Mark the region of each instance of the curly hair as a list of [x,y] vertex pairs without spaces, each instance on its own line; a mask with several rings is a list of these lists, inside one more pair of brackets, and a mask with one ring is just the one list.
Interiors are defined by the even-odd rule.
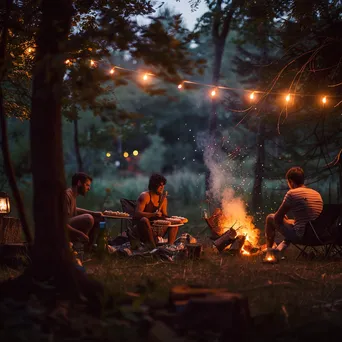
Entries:
[[167,182],[166,178],[159,174],[156,173],[152,174],[149,180],[148,189],[151,190],[155,190],[162,184],[164,184],[164,186]]
[[286,174],[286,178],[287,180],[291,180],[297,185],[303,185],[305,180],[304,173],[303,169],[300,167],[293,167],[289,169]]

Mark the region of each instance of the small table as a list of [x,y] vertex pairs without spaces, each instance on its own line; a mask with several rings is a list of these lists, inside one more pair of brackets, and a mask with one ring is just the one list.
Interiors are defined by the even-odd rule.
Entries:
[[[107,215],[103,215],[104,219],[105,218],[106,223],[107,221],[107,219],[118,219],[122,220],[119,222],[121,223],[120,228],[120,232],[122,235],[123,225],[123,220],[132,220],[134,218],[130,216],[127,217],[125,216],[120,217],[122,216],[115,216]],[[126,222],[127,225],[127,221]]]

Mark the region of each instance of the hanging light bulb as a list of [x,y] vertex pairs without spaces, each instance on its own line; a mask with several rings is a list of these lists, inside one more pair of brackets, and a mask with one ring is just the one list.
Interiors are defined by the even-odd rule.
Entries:
[[216,90],[215,89],[211,91],[211,97],[215,97],[217,94]]
[[135,156],[138,156],[139,153],[138,150],[134,150],[132,154]]
[[115,68],[113,68],[110,70],[110,74],[113,75],[115,72]]
[[285,101],[288,102],[290,101],[291,97],[290,93],[289,95],[288,93],[285,98]]
[[322,103],[325,104],[326,104],[327,100],[327,98],[325,95],[322,99]]
[[253,91],[249,96],[250,100],[252,100],[252,102],[255,98],[255,92]]
[[91,60],[90,59],[90,64],[91,66],[95,66],[95,61]]
[[178,85],[178,89],[182,89],[183,88],[183,84],[182,83]]
[[109,152],[107,152],[106,155],[107,158],[111,157],[111,153]]
[[143,76],[143,80],[146,81],[148,79],[148,75],[146,72]]
[[129,157],[129,153],[128,152],[124,152],[123,154],[124,158],[128,158]]

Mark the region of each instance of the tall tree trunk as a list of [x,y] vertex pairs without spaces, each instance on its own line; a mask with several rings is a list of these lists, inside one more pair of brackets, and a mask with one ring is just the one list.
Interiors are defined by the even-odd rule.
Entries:
[[257,158],[255,166],[254,179],[254,183],[252,193],[252,209],[254,213],[260,211],[260,208],[263,208],[263,199],[262,188],[264,175],[265,155],[265,124],[264,120],[265,120],[263,116],[260,116],[259,127],[257,135],[256,144]]
[[78,125],[78,120],[76,119],[73,121],[74,125],[74,144],[76,157],[78,169],[79,173],[80,172],[84,171],[82,158],[80,152],[79,140]]
[[8,138],[7,126],[2,87],[2,82],[4,78],[5,72],[5,67],[6,53],[8,33],[8,20],[10,16],[10,11],[12,4],[12,0],[6,0],[6,10],[5,21],[3,24],[0,40],[0,68],[1,72],[0,79],[0,114],[1,136],[1,146],[4,162],[4,166],[5,172],[9,182],[9,184],[16,202],[18,212],[26,239],[29,244],[32,244],[33,240],[31,230],[30,230],[25,212],[23,203],[20,192],[17,185],[9,151]]
[[35,224],[35,240],[32,252],[32,266],[33,278],[41,280],[54,279],[56,287],[70,298],[78,294],[74,272],[75,268],[72,261],[65,230],[64,197],[65,183],[61,127],[62,122],[61,113],[61,93],[63,77],[65,70],[63,53],[64,53],[71,25],[72,11],[72,0],[42,0],[42,20],[37,38],[37,52],[33,80],[32,109],[30,127],[33,183],[33,212]]

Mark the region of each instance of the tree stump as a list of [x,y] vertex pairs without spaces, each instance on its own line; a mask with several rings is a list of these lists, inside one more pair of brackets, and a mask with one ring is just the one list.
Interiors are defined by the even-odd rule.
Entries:
[[232,341],[239,340],[251,326],[251,320],[247,298],[237,293],[219,292],[215,292],[202,297],[193,297],[188,302],[179,318],[179,327],[182,332],[191,330],[196,331],[211,331],[223,335],[232,337]]
[[188,258],[191,259],[199,259],[201,255],[202,247],[202,245],[201,244],[193,243],[188,243],[190,244],[186,244],[187,254],[188,252]]

